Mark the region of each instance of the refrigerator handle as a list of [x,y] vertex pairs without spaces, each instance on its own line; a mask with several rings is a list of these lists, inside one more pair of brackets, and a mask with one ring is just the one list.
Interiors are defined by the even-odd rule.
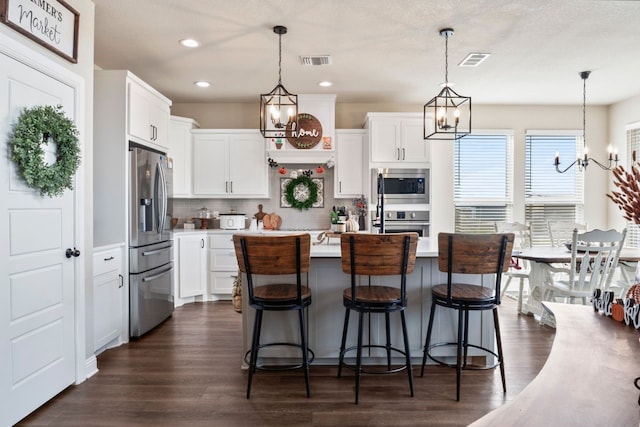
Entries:
[[158,279],[160,277],[161,277],[170,272],[173,270],[173,267],[169,267],[169,268],[162,271],[154,275],[145,277],[140,280],[145,283],[151,281]]
[[[162,196],[160,200],[162,200],[162,206],[158,213],[158,234],[161,234],[164,230],[165,223],[167,212],[167,206],[168,202],[167,197],[167,184],[165,175],[162,163],[158,161],[157,166],[159,173],[161,182],[160,187],[162,191]],[[157,196],[160,197],[159,193]]]

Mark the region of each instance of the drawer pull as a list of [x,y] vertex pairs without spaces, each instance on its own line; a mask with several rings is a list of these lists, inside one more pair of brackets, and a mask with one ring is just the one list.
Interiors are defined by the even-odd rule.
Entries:
[[107,258],[104,258],[104,261],[109,261],[115,259],[113,256],[111,256]]

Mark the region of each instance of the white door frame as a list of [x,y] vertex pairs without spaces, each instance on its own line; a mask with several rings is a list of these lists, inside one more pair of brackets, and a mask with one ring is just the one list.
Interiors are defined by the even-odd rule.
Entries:
[[22,44],[17,40],[0,33],[0,52],[24,64],[65,83],[74,89],[75,124],[79,134],[79,141],[81,152],[81,160],[76,175],[74,186],[75,195],[74,204],[75,217],[74,234],[74,243],[81,253],[74,264],[75,282],[74,286],[75,312],[75,385],[80,383],[93,374],[90,360],[95,358],[87,358],[86,345],[86,317],[85,282],[89,286],[92,282],[85,277],[85,264],[92,260],[92,247],[85,247],[85,167],[86,140],[85,95],[85,79],[33,49],[32,46]]

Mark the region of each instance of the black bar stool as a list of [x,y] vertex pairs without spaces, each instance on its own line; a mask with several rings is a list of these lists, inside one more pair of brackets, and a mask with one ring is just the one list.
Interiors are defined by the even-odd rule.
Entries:
[[[259,235],[237,235],[233,236],[236,255],[240,271],[246,274],[249,305],[256,310],[252,338],[251,348],[244,357],[250,355],[248,363],[248,380],[246,398],[250,397],[252,379],[256,369],[271,370],[297,369],[303,368],[305,375],[307,397],[310,397],[309,374],[309,365],[313,360],[313,353],[308,347],[304,311],[311,303],[311,290],[302,284],[302,273],[308,273],[310,261],[310,234],[273,236]],[[260,336],[264,311],[286,311],[297,310],[299,319],[300,343],[275,342],[260,344]],[[277,366],[269,367],[257,365],[259,349],[271,346],[291,346],[301,348],[301,363],[293,366]],[[295,275],[295,281],[288,282],[281,279],[276,283],[255,286],[253,277],[258,275]]]
[[[463,369],[490,369],[500,366],[503,390],[506,393],[506,386],[501,338],[497,308],[500,303],[500,288],[502,273],[507,271],[513,246],[514,234],[461,234],[439,233],[438,238],[439,260],[439,270],[447,273],[447,283],[438,285],[432,287],[432,303],[422,362],[421,376],[423,376],[427,357],[439,364],[456,368],[456,400],[460,401],[460,389],[461,373]],[[469,319],[469,312],[492,310],[497,344],[497,354],[493,349],[470,343],[468,335]],[[435,312],[437,306],[458,310],[457,342],[446,342],[430,344]],[[458,283],[462,276],[457,276],[455,283],[452,277],[453,273],[463,275],[495,274],[495,284],[494,288],[462,283]],[[478,349],[490,356],[497,357],[497,364],[479,366],[467,365],[467,358],[469,346]],[[433,348],[452,345],[457,346],[457,359],[455,365],[447,363],[431,354]]]
[[[418,233],[376,234],[356,234],[348,233],[341,235],[341,251],[343,272],[350,274],[351,286],[343,291],[343,303],[346,309],[339,357],[338,376],[340,378],[343,365],[355,369],[355,403],[358,404],[360,379],[361,373],[392,373],[407,369],[411,395],[413,398],[413,377],[410,352],[405,315],[405,309],[407,305],[406,290],[406,275],[414,270],[418,237]],[[365,313],[385,313],[386,345],[370,344],[363,344],[363,319]],[[382,348],[386,350],[387,364],[386,370],[380,371],[366,370],[362,368],[362,348]],[[404,351],[391,346],[391,338],[389,316],[390,312],[400,312],[404,345]],[[345,349],[350,313],[351,309],[359,313],[357,345]],[[397,286],[379,285],[371,285],[371,276],[393,276],[399,276]],[[401,354],[405,357],[405,364],[392,370],[391,359],[391,351]],[[356,366],[344,364],[344,354],[356,349]],[[369,276],[368,285],[358,285],[358,276]]]

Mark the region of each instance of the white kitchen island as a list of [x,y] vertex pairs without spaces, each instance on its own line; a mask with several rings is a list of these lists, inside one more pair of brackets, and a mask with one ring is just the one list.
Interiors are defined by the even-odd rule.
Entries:
[[[308,277],[308,285],[312,291],[312,303],[307,314],[309,345],[315,354],[314,364],[337,364],[345,311],[342,300],[342,291],[350,285],[350,277],[342,272],[339,241],[332,238],[329,244],[312,245],[310,271]],[[409,338],[413,363],[421,363],[431,303],[431,285],[446,282],[446,275],[438,271],[436,238],[420,238],[417,250],[417,259],[415,269],[407,278],[408,305],[406,311]],[[298,319],[293,312],[265,312],[260,342],[299,342]],[[493,332],[491,312],[483,314],[471,313],[469,337],[474,343],[493,348],[495,339]],[[457,315],[455,311],[439,307],[436,312],[432,342],[456,341]],[[260,350],[261,364],[285,364],[291,362],[291,357],[299,357],[299,350],[289,347],[271,347]],[[365,326],[365,335],[372,344],[383,344],[385,339],[384,326],[384,316],[377,314],[370,317]],[[247,298],[243,297],[243,358],[250,346],[255,310],[249,307]],[[391,313],[392,346],[402,347],[402,337],[399,315]],[[365,353],[365,363],[376,364],[384,361],[381,349],[372,349]],[[436,348],[435,355],[455,357],[455,346]],[[349,337],[356,337],[357,316],[351,313]],[[493,286],[493,277],[478,277],[475,282]],[[273,277],[258,278],[258,283],[268,283]],[[471,347],[468,355],[485,357],[483,353],[475,353]],[[243,296],[247,295],[245,278],[243,276]],[[369,278],[361,277],[364,283]],[[485,321],[487,327],[480,328]],[[355,343],[348,342],[347,348]]]

